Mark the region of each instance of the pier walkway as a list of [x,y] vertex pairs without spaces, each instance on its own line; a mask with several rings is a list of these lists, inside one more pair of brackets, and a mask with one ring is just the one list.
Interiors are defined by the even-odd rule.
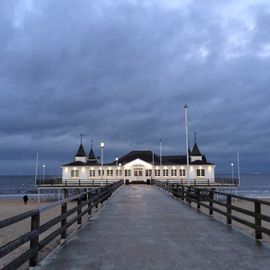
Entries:
[[87,225],[70,239],[65,246],[52,256],[41,269],[77,269],[110,270],[114,269],[121,270],[133,270],[198,269],[202,270],[223,269],[269,269],[270,261],[270,248],[262,243],[257,243],[253,238],[217,221],[212,218],[181,202],[176,200],[158,188],[146,185],[128,185],[121,188],[106,203],[96,218],[91,219]]

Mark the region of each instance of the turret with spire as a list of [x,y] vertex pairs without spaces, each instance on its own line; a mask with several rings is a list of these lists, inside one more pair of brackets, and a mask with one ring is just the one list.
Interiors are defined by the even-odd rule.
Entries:
[[78,150],[75,156],[75,161],[79,161],[86,162],[86,154],[84,149],[82,140],[83,136],[83,134],[80,134],[80,145]]
[[197,134],[195,131],[194,136],[194,144],[193,148],[191,152],[191,162],[195,161],[196,160],[202,160],[203,156],[201,153],[197,144]]
[[87,163],[90,164],[97,164],[97,160],[94,153],[93,148],[93,142],[91,139],[91,147],[90,151],[88,155]]

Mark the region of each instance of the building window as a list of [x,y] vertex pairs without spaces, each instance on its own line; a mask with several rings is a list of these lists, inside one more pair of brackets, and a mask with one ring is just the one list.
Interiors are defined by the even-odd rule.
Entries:
[[[98,170],[98,176],[101,177],[101,174],[102,170]],[[104,175],[104,169],[103,171],[103,177]]]
[[155,170],[155,176],[160,176],[160,170]]
[[171,176],[177,176],[177,170],[176,169],[172,169],[171,172]]
[[197,169],[197,176],[200,177],[204,177],[205,175],[205,170],[203,169]]
[[116,176],[122,176],[122,170],[116,170]]
[[164,169],[163,172],[163,176],[168,176],[169,174],[168,173],[168,169]]
[[131,176],[131,170],[125,170],[125,176]]
[[185,176],[185,169],[180,169],[179,172],[179,176]]
[[79,177],[79,170],[71,170],[71,177]]
[[95,177],[95,170],[89,170],[89,177]]
[[152,170],[146,169],[145,172],[145,174],[147,177],[152,176]]
[[113,176],[113,170],[107,170],[107,176]]

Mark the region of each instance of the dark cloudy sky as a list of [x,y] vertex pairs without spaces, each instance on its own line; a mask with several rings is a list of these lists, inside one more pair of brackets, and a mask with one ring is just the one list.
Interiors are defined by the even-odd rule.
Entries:
[[85,147],[88,152],[91,138],[94,142],[95,152],[99,155],[98,142],[105,141],[105,161],[109,161],[131,150],[140,149],[159,150],[159,139],[163,140],[163,154],[184,154],[184,103],[189,105],[189,123],[190,139],[193,144],[193,131],[198,132],[198,143],[202,152],[206,154],[209,161],[216,163],[218,172],[230,172],[230,162],[236,162],[236,152],[240,151],[242,172],[269,172],[270,152],[270,125],[269,121],[270,109],[270,1],[190,0],[92,0],[1,0],[0,7],[0,174],[33,174],[35,169],[35,156],[38,151],[41,163],[45,163],[47,172],[51,174],[60,172],[60,165],[73,160],[79,144],[79,133],[83,130]]

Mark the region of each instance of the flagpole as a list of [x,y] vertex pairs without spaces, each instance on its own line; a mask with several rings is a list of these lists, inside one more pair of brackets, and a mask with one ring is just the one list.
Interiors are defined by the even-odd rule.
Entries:
[[162,140],[160,140],[160,179],[162,176]]
[[239,158],[240,154],[238,150],[237,155],[237,165],[238,179],[238,185],[240,188],[240,156]]
[[184,106],[185,118],[185,132],[186,148],[186,155],[187,171],[187,177],[188,187],[189,185],[189,153],[188,136],[188,113],[187,109],[188,111],[188,106],[186,105]]

